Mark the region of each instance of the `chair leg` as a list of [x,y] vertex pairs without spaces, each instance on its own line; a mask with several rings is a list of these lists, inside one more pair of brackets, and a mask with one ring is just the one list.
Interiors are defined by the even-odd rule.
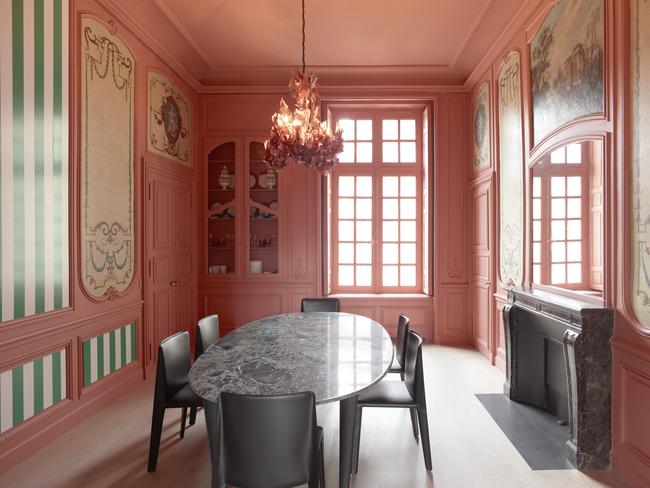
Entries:
[[417,439],[419,434],[418,431],[418,426],[417,409],[415,408],[410,408],[409,410],[410,414],[414,437]]
[[165,410],[164,405],[158,406],[154,404],[152,418],[152,422],[150,438],[150,443],[148,463],[148,472],[154,472],[156,468],[161,436],[163,426],[164,414]]
[[427,470],[431,472],[432,468],[431,451],[430,444],[428,424],[426,409],[419,409],[417,411],[421,433],[422,433],[422,446],[425,464]]
[[184,438],[185,427],[186,423],[187,411],[187,407],[183,407],[182,410],[181,422],[180,439]]
[[194,426],[196,419],[198,407],[191,407],[190,410],[190,417],[189,424]]
[[324,452],[324,441],[325,440],[321,439],[320,452],[320,488],[325,488],[326,484],[325,483],[325,473]]
[[352,462],[351,473],[357,473],[358,469],[359,456],[360,448],[360,436],[362,420],[362,415],[363,407],[357,407],[355,418],[354,433],[354,440],[352,456]]

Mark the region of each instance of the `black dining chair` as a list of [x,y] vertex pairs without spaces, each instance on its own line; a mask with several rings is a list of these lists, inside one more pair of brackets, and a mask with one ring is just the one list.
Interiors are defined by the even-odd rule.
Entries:
[[301,312],[340,312],[340,301],[336,298],[303,298],[301,302]]
[[211,345],[218,340],[220,336],[219,317],[216,313],[212,315],[209,315],[199,320],[196,327],[195,340],[195,360]]
[[[381,407],[406,408],[417,412],[422,439],[422,447],[426,469],[431,472],[432,466],[426,404],[422,359],[422,347],[423,339],[417,332],[409,331],[404,366],[404,381],[382,381],[362,391],[358,396],[355,422],[352,472],[356,473],[358,469],[362,412],[364,407]],[[417,439],[417,432],[414,424],[414,434]]]
[[158,361],[155,385],[148,465],[148,471],[153,472],[156,468],[165,411],[168,408],[182,408],[180,439],[184,437],[187,409],[191,408],[190,425],[194,424],[197,407],[202,406],[202,399],[191,390],[188,379],[191,363],[189,335],[186,330],[175,334],[163,340],[160,344],[158,352]]
[[273,396],[244,395],[222,392],[221,396],[224,481],[228,485],[251,488],[286,487],[308,483],[310,488],[325,487],[323,441],[323,429],[317,425],[314,393],[310,392]]
[[395,352],[391,366],[388,373],[399,373],[403,379],[406,349],[409,329],[410,320],[409,317],[404,314],[400,314],[398,321],[398,326],[395,347]]

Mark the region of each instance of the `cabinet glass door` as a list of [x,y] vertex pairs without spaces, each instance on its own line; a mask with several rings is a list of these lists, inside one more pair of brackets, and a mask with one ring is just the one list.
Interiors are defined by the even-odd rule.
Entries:
[[236,213],[236,147],[235,142],[225,142],[215,147],[208,155],[207,201],[208,209],[207,237],[208,273],[212,275],[234,274],[236,270],[236,227],[235,223]]
[[249,191],[248,208],[250,249],[249,274],[277,274],[279,268],[278,257],[279,241],[278,243],[279,228],[278,224],[279,210],[278,186],[279,178],[276,172],[267,168],[263,160],[264,144],[258,141],[251,141],[248,145],[248,159],[249,177],[248,181]]

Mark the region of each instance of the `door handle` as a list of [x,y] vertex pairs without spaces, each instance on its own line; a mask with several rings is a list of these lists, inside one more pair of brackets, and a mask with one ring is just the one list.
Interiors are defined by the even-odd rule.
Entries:
[[177,286],[177,285],[181,283],[178,281],[170,281],[169,285],[173,287]]

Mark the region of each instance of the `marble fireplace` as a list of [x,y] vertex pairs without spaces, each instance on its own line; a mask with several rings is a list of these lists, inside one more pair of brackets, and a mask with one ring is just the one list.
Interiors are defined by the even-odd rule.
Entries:
[[600,307],[588,301],[582,301],[538,290],[517,289],[508,290],[508,301],[503,310],[507,361],[507,367],[504,393],[513,401],[529,404],[553,413],[561,423],[567,422],[569,426],[569,438],[566,443],[567,459],[579,469],[607,469],[610,464],[611,432],[611,348],[610,341],[613,331],[613,310]]

